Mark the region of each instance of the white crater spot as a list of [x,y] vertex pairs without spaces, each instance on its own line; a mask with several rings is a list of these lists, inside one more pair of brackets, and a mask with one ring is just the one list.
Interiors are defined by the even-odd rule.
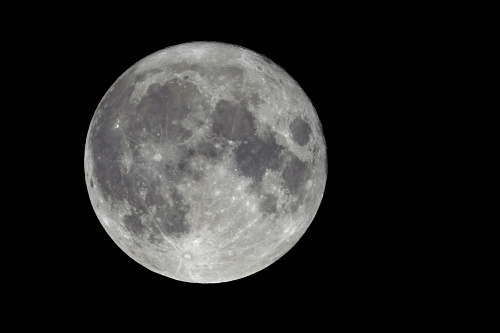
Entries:
[[192,257],[190,254],[186,253],[184,256],[185,259],[190,260]]
[[154,155],[153,158],[155,161],[161,161],[162,159],[162,158],[161,154],[158,153]]

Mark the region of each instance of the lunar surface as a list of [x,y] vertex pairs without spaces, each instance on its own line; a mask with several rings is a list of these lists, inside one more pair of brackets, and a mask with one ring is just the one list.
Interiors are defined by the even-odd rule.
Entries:
[[106,232],[125,253],[149,270],[177,280],[198,283],[217,283],[239,279],[264,269],[285,254],[303,235],[315,216],[323,196],[327,175],[326,147],[320,121],[311,102],[297,83],[280,67],[267,58],[245,48],[221,43],[195,42],[173,46],[155,53],[139,61],[118,78],[102,99],[92,119],[86,141],[84,163],[86,181],[92,205]]

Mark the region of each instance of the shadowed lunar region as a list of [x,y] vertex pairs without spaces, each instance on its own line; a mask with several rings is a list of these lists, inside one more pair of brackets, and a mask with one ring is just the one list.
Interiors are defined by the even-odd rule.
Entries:
[[170,47],[150,55],[139,61],[118,78],[102,99],[91,121],[86,140],[84,163],[86,181],[91,203],[106,232],[125,253],[149,270],[177,280],[198,283],[217,283],[239,279],[260,271],[280,258],[300,239],[315,216],[323,196],[327,175],[326,147],[321,125],[313,105],[298,84],[280,67],[267,58],[247,49],[229,44],[206,42],[193,42]]

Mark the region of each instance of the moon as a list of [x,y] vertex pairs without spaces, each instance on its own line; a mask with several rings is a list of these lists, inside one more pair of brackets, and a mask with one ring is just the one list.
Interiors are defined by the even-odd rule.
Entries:
[[327,176],[326,145],[320,120],[310,100],[295,80],[279,66],[264,56],[242,47],[217,42],[193,42],[170,47],[145,57],[123,73],[105,94],[93,116],[87,134],[84,159],[85,178],[91,203],[100,222],[113,241],[132,259],[152,271],[176,280],[194,283],[219,283],[240,279],[264,269],[280,258],[296,244],[313,220],[323,197]]

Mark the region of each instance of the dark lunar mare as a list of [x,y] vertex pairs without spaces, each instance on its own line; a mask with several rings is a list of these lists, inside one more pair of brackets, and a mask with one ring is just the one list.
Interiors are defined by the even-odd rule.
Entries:
[[281,159],[280,154],[283,149],[283,147],[277,144],[274,136],[270,134],[263,138],[258,137],[256,133],[251,133],[235,150],[236,163],[240,173],[245,176],[252,178],[255,184],[260,183],[262,180],[267,168],[274,170],[279,170],[281,163]]
[[264,194],[260,200],[259,203],[259,207],[262,212],[266,214],[271,214],[276,212],[277,210],[277,205],[278,199],[275,195],[269,194]]
[[111,201],[115,199],[121,200],[120,195],[116,199],[114,189],[124,181],[119,163],[124,148],[123,135],[120,131],[112,131],[119,117],[121,110],[128,109],[131,95],[134,89],[133,82],[133,78],[129,75],[122,76],[116,83],[116,87],[112,91],[107,93],[101,104],[101,106],[95,116],[94,123],[89,134],[91,151],[92,152],[94,165],[93,167],[95,179],[97,182],[106,201]]
[[[203,99],[196,86],[191,83],[175,79],[162,84],[151,84],[136,107],[130,101],[135,82],[133,74],[128,74],[118,80],[114,89],[108,93],[103,101],[94,127],[90,134],[94,166],[94,176],[99,185],[105,200],[113,206],[120,202],[128,203],[133,211],[124,217],[123,222],[126,228],[135,234],[142,235],[148,230],[152,231],[148,240],[157,242],[159,233],[178,236],[184,233],[188,233],[190,228],[184,217],[190,208],[182,196],[175,188],[175,181],[180,180],[181,176],[186,174],[182,169],[182,164],[188,156],[188,149],[178,148],[179,160],[166,162],[146,160],[141,154],[141,144],[151,147],[177,146],[190,137],[191,132],[183,128],[180,123],[198,103],[203,103]],[[200,146],[200,152],[214,158],[217,150],[208,143]],[[171,204],[166,200],[163,193],[165,191],[164,180],[159,179],[160,174],[169,181]],[[122,164],[122,158],[128,154],[132,156],[132,162],[128,169]],[[140,193],[146,191],[146,198],[141,198]],[[146,74],[136,79],[142,79]],[[115,128],[119,122],[119,129]]]
[[282,175],[283,181],[284,179],[283,185],[289,192],[296,199],[290,208],[292,212],[297,211],[300,206],[304,203],[304,199],[307,193],[307,189],[305,187],[307,181],[311,176],[311,172],[309,164],[300,160],[298,157],[291,155],[291,159],[287,163],[283,171]]
[[129,130],[133,133],[142,133],[146,138],[157,145],[161,141],[176,144],[181,143],[190,137],[192,133],[188,130],[182,127],[180,122],[185,119],[191,111],[190,103],[195,104],[196,98],[200,99],[200,93],[194,84],[188,82],[184,82],[174,79],[162,85],[155,83],[150,85],[147,90],[147,94],[141,99],[137,107],[137,112],[129,126]]
[[302,146],[306,145],[309,141],[310,136],[311,132],[311,128],[307,122],[300,118],[296,118],[290,123],[289,127],[292,137],[292,138],[295,142],[301,146]]
[[240,140],[244,138],[254,131],[254,118],[247,108],[247,101],[245,100],[238,103],[235,103],[222,99],[217,103],[213,118],[213,128],[214,132],[229,140]]
[[212,142],[208,141],[205,141],[198,144],[193,152],[193,153],[201,155],[209,159],[215,159],[221,155],[221,150],[216,147]]
[[186,215],[190,208],[189,204],[185,203],[183,197],[174,186],[172,189],[171,196],[172,200],[172,204],[165,200],[163,196],[159,195],[158,192],[154,193],[149,200],[145,199],[148,205],[155,205],[156,211],[154,216],[156,219],[156,224],[163,233],[170,236],[172,234],[178,237],[182,234],[189,233],[190,227],[185,218]]
[[[268,128],[264,135],[258,136],[254,127],[255,120],[251,114],[246,108],[247,104],[246,99],[237,103],[221,100],[217,104],[213,119],[213,125],[214,133],[226,139],[241,142],[234,151],[236,165],[238,169],[238,173],[254,180],[249,188],[259,194],[262,193],[262,181],[267,169],[275,171],[282,170],[283,186],[295,199],[290,208],[294,213],[303,204],[307,191],[304,186],[311,175],[310,166],[282,146],[277,144],[273,131]],[[298,117],[291,123],[290,128],[293,140],[302,146],[308,142],[311,132],[310,125]],[[269,194],[264,194],[264,201],[260,202],[261,211],[266,214],[273,213],[276,209],[277,201]],[[202,151],[206,151],[208,155],[212,154],[209,146],[200,146]]]

